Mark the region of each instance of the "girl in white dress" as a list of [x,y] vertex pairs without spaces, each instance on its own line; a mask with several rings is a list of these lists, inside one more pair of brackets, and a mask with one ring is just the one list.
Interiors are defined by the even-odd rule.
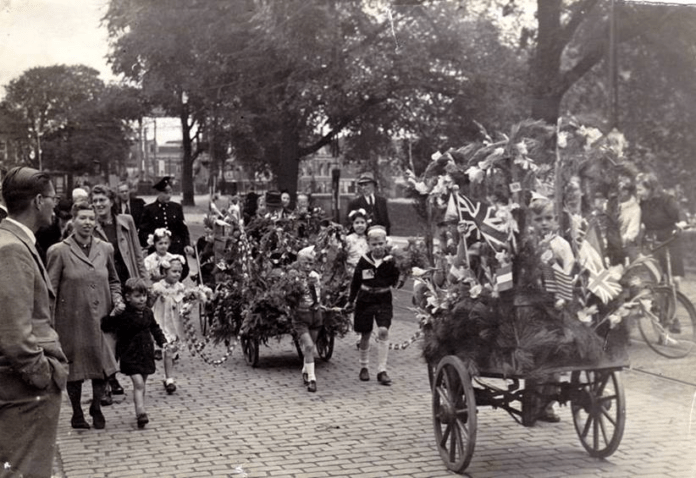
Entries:
[[356,266],[360,258],[369,251],[366,234],[367,226],[367,212],[363,209],[358,209],[350,212],[348,216],[352,226],[351,229],[352,232],[346,236],[346,249],[347,253],[346,266],[349,276],[352,277]]
[[148,238],[148,246],[154,245],[155,251],[147,256],[144,260],[144,265],[153,283],[162,279],[161,266],[164,261],[169,262],[177,256],[168,252],[171,242],[171,232],[165,228],[157,228]]

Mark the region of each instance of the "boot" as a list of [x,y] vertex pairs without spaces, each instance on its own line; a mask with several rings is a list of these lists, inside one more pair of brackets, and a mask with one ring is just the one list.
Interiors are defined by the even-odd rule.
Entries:
[[107,381],[102,379],[93,379],[92,384],[93,394],[92,403],[90,407],[89,412],[93,419],[93,425],[95,429],[105,429],[105,418],[101,410],[101,401],[105,394]]
[[82,381],[71,381],[67,383],[67,393],[70,400],[73,413],[71,420],[71,426],[75,429],[87,429],[91,428],[88,422],[85,420],[83,411],[80,404],[81,399]]

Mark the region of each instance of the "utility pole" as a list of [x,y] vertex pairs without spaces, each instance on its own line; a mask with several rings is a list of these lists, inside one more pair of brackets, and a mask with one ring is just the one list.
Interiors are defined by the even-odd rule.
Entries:
[[617,47],[616,0],[610,0],[609,33],[608,71],[609,93],[609,110],[608,114],[609,120],[609,130],[618,129],[619,125],[618,118],[618,62]]

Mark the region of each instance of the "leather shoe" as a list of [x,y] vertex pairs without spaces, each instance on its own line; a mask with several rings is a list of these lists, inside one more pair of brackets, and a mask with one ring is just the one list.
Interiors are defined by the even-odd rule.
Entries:
[[305,386],[309,385],[308,373],[302,373],[303,382]]
[[168,383],[165,383],[165,389],[167,393],[168,394],[170,395],[173,394],[176,390],[177,389],[176,385],[172,382]]
[[367,368],[361,368],[359,375],[359,379],[362,381],[369,381],[370,379],[369,372]]
[[145,427],[148,422],[149,424],[149,419],[146,413],[142,413],[137,415],[137,425],[139,429],[141,429]]
[[89,412],[93,419],[93,423],[92,424],[95,429],[105,429],[105,418],[103,414],[100,409],[96,409],[90,406],[90,412]]
[[114,395],[122,395],[124,394],[124,390],[120,383],[119,383],[117,379],[113,378],[115,379],[109,380],[109,385],[111,389],[111,394]]
[[103,406],[110,406],[113,404],[113,400],[111,391],[107,388],[107,389],[104,394],[100,400],[100,404]]
[[317,388],[316,381],[312,380],[313,381],[309,381],[309,383],[307,387],[307,390],[310,392],[316,392]]
[[380,384],[387,386],[391,385],[392,381],[388,375],[387,372],[379,372],[377,376],[377,379]]
[[82,415],[77,416],[73,415],[71,419],[71,427],[75,429],[90,429],[91,427],[89,423],[85,420],[84,415],[80,414]]

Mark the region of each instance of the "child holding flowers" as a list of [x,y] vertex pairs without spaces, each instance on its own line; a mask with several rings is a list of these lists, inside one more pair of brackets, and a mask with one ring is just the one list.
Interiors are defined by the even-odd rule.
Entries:
[[141,278],[128,278],[124,285],[124,292],[126,303],[126,310],[120,316],[108,316],[102,319],[102,331],[116,333],[116,357],[120,362],[120,371],[132,379],[134,394],[134,403],[138,428],[142,429],[149,421],[145,408],[146,379],[156,371],[153,338],[161,348],[166,342],[165,336],[155,319],[152,310],[147,306],[148,292],[148,284]]
[[154,232],[148,236],[147,245],[155,247],[155,251],[147,256],[144,260],[145,267],[148,272],[153,283],[162,279],[161,268],[162,262],[170,260],[176,256],[169,252],[169,248],[171,244],[171,238],[172,234],[167,228],[157,228]]
[[183,270],[183,257],[175,256],[170,260],[162,260],[161,265],[161,274],[163,278],[152,286],[153,310],[154,316],[157,322],[162,329],[167,342],[163,354],[165,374],[165,388],[168,394],[173,394],[177,387],[172,376],[174,361],[178,356],[180,340],[185,336],[181,316],[181,312],[187,288],[180,282]]

